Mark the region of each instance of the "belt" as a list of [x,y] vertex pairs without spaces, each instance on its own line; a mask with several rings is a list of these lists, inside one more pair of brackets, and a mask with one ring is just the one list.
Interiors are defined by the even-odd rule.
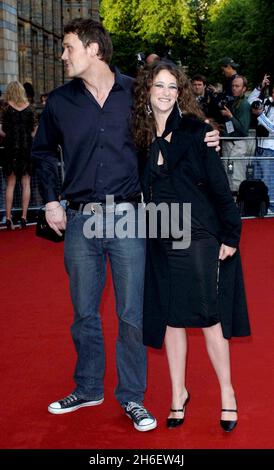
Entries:
[[115,210],[115,209],[119,210],[119,208],[122,210],[128,210],[129,206],[126,207],[126,205],[131,204],[138,203],[142,202],[142,194],[137,195],[126,199],[118,198],[114,198],[114,202],[106,205],[106,201],[89,201],[85,202],[67,201],[67,207],[71,209],[83,212],[84,210],[88,212],[90,211],[94,212],[106,210]]

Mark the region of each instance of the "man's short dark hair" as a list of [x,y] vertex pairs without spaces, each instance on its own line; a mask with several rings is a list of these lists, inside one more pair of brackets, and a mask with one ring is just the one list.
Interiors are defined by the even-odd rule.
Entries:
[[196,74],[191,78],[191,82],[196,81],[200,81],[204,83],[205,86],[207,82],[207,81],[205,76],[201,74]]
[[64,28],[64,34],[73,33],[77,35],[85,47],[87,47],[92,43],[97,43],[99,48],[98,55],[100,59],[109,64],[111,60],[113,51],[113,47],[111,39],[109,34],[102,24],[92,19],[88,19],[76,18],[67,23]]

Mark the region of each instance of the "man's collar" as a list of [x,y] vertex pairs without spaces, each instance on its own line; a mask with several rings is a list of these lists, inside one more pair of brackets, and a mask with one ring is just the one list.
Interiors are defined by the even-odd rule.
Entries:
[[124,89],[126,88],[124,78],[123,80],[123,76],[117,67],[113,66],[110,66],[111,71],[115,74],[115,75],[114,87],[122,87],[120,88]]
[[[113,88],[119,88],[126,89],[126,85],[122,75],[118,68],[114,66],[110,66],[110,70],[114,73],[114,83]],[[79,87],[83,90],[87,89],[86,88],[84,83],[82,79],[80,78],[76,78],[73,80],[75,80]]]

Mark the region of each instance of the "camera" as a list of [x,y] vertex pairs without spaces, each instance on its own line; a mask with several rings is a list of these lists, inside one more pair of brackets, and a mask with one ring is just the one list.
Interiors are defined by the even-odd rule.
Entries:
[[265,102],[264,105],[267,106],[274,106],[274,101],[272,97],[268,97]]
[[145,65],[145,54],[143,52],[140,52],[136,53],[137,62],[137,66],[138,68]]
[[208,96],[214,98],[216,98],[218,94],[218,93],[211,88],[211,85],[207,85],[209,86],[206,86],[205,90]]
[[220,100],[217,103],[218,106],[220,110],[223,110],[225,106],[229,108],[232,104],[235,99],[234,97],[227,95],[222,95]]
[[256,99],[258,100],[253,101],[251,105],[251,108],[255,110],[259,110],[263,109],[263,101],[259,99]]

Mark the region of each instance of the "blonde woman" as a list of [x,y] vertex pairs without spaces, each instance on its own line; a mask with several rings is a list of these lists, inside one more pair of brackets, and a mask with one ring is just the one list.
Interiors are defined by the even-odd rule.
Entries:
[[23,85],[17,81],[13,81],[8,84],[5,95],[5,100],[6,104],[3,108],[0,119],[1,127],[1,133],[4,138],[4,145],[5,151],[3,171],[7,178],[6,199],[6,224],[8,231],[14,228],[11,215],[15,187],[17,178],[20,178],[22,189],[22,215],[20,221],[20,228],[26,228],[26,223],[27,211],[30,199],[30,177],[32,173],[32,166],[30,156],[32,139],[36,131],[37,123],[37,118],[33,108],[29,104]]

